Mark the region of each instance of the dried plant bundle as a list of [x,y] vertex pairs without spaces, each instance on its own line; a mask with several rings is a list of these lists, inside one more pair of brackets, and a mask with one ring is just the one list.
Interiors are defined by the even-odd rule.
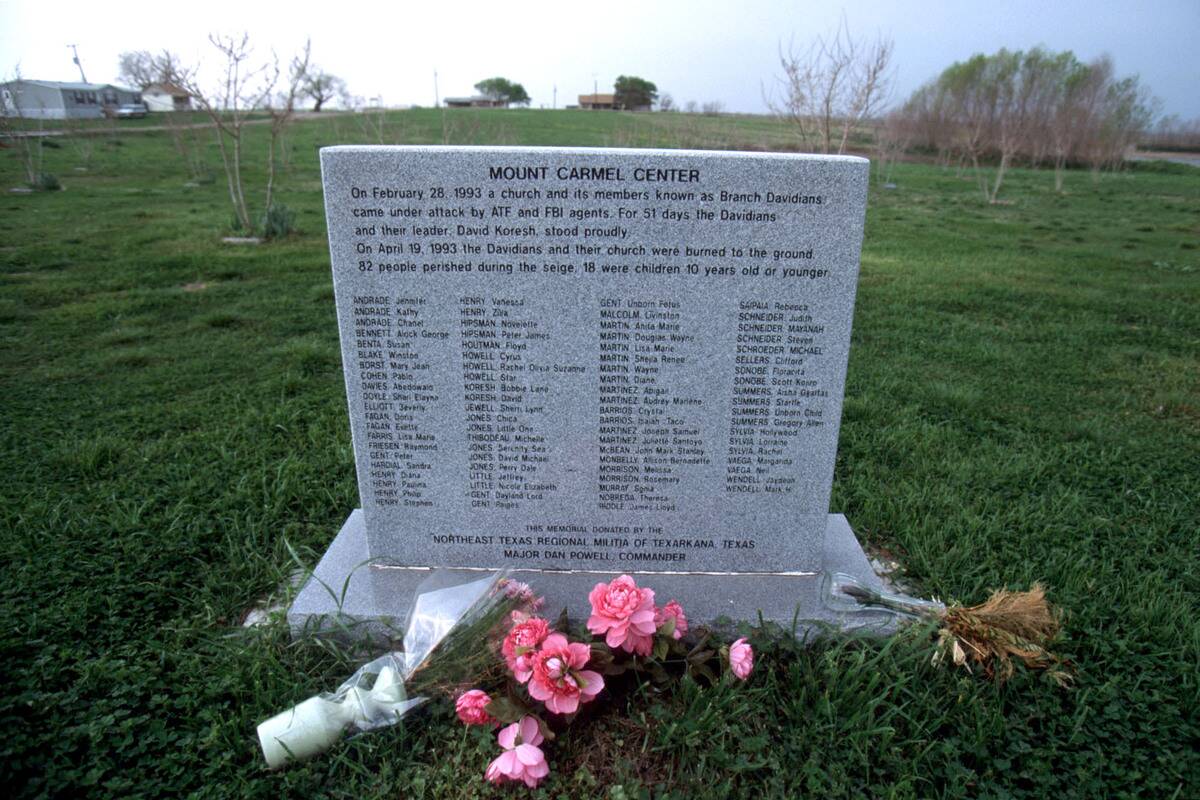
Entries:
[[979,665],[988,677],[1009,678],[1013,672],[1013,659],[1020,659],[1028,668],[1045,670],[1061,684],[1070,680],[1064,662],[1047,649],[1060,633],[1060,622],[1045,597],[1045,588],[1036,582],[1030,590],[1022,592],[996,590],[983,604],[967,607],[952,604],[943,614],[939,638],[940,649],[935,658],[939,660],[948,654],[959,666]]
[[826,596],[830,604],[838,610],[884,609],[903,616],[936,621],[938,625],[938,646],[933,658],[935,665],[947,660],[969,670],[978,666],[985,675],[1003,681],[1013,675],[1013,660],[1019,660],[1029,668],[1044,670],[1055,680],[1064,685],[1070,681],[1069,664],[1048,650],[1061,631],[1059,617],[1046,599],[1044,586],[1037,582],[1027,591],[996,590],[983,604],[968,607],[954,602],[948,605],[876,590],[847,575],[835,574],[826,577]]

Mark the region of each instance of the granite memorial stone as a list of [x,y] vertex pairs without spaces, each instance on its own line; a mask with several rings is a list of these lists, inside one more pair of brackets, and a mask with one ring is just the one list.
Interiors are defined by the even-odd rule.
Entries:
[[[368,619],[396,616],[412,586],[432,567],[517,569],[554,603],[580,613],[592,584],[628,572],[685,604],[691,618],[766,616],[780,621],[827,616],[815,598],[822,569],[875,578],[844,518],[828,513],[865,212],[869,162],[859,158],[710,152],[544,148],[332,147],[321,152],[337,311],[362,511],[353,514],[289,614],[294,625],[332,611]],[[341,586],[349,573],[353,590],[339,609],[320,585]]]

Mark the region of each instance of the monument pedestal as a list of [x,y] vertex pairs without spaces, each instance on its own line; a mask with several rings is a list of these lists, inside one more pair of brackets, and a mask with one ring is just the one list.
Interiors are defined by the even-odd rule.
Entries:
[[[677,598],[693,624],[709,623],[721,617],[756,622],[759,616],[789,629],[795,624],[797,636],[818,631],[823,624],[845,630],[864,629],[891,632],[893,616],[882,612],[837,613],[822,602],[822,572],[756,573],[716,572],[642,572],[632,569],[611,571],[515,569],[512,575],[546,598],[545,614],[554,618],[566,607],[573,620],[585,620],[590,612],[587,595],[597,582],[607,582],[622,572],[633,575],[639,583],[654,589],[660,604]],[[433,572],[433,567],[404,567],[373,563],[369,557],[364,515],[361,509],[353,511],[291,606],[287,617],[293,633],[346,630],[378,637],[401,637],[415,590]],[[883,588],[844,515],[830,514],[824,538],[822,571],[848,573],[872,588]]]

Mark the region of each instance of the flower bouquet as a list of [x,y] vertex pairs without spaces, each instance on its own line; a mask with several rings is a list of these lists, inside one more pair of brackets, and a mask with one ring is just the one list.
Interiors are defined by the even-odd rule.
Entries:
[[703,631],[684,643],[690,627],[682,606],[674,599],[658,607],[653,589],[639,586],[628,574],[595,586],[589,596],[591,611],[585,626],[572,630],[564,612],[553,625],[538,614],[544,603],[528,586],[497,572],[478,579],[463,579],[460,572],[437,571],[419,588],[403,640],[403,651],[389,653],[363,666],[333,692],[316,695],[258,725],[258,740],[268,767],[275,768],[322,753],[348,735],[394,725],[407,713],[437,695],[454,697],[457,716],[466,724],[501,727],[496,739],[501,751],[486,770],[484,778],[494,783],[519,781],[533,788],[550,773],[542,745],[578,718],[581,708],[595,701],[615,675],[642,675],[659,686],[684,674],[712,684],[723,678],[747,681],[754,667],[754,652],[744,637],[728,645],[713,644],[711,632]]
[[483,577],[462,578],[461,573],[437,571],[419,587],[403,638],[403,651],[388,653],[362,666],[333,692],[317,695],[261,723],[257,728],[259,743],[268,766],[274,768],[324,752],[347,735],[393,725],[437,692],[445,692],[465,681],[474,680],[492,668],[486,642],[501,634],[512,613],[535,611],[532,594],[522,594],[503,573],[488,573]]
[[501,752],[486,769],[485,779],[492,783],[519,782],[535,788],[550,772],[542,745],[576,720],[586,705],[593,703],[613,677],[625,674],[642,674],[658,685],[684,674],[715,684],[719,670],[737,680],[748,680],[755,664],[753,650],[744,637],[727,646],[710,646],[712,635],[706,631],[690,644],[683,643],[690,626],[683,609],[674,599],[658,607],[653,589],[638,586],[632,577],[624,574],[608,583],[597,583],[589,595],[591,611],[584,627],[572,631],[563,617],[554,625],[542,617],[521,611],[512,613],[511,623],[500,644],[496,662],[504,667],[502,678],[488,686],[492,693],[476,687],[461,693],[456,700],[457,715],[464,724],[501,727],[496,737]]

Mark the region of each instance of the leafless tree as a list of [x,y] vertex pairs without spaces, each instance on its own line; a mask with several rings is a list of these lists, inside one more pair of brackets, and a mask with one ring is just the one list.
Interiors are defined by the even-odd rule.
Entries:
[[679,111],[671,94],[667,93],[663,93],[660,97],[658,102],[659,110],[665,112]]
[[880,108],[890,92],[894,46],[892,39],[881,36],[873,41],[853,38],[844,20],[832,34],[818,37],[805,50],[798,50],[792,45],[779,51],[780,73],[778,80],[781,96],[766,97],[769,106],[776,114],[790,121],[803,148],[815,147],[825,153],[844,153],[855,128]]
[[876,182],[887,184],[891,182],[894,165],[903,153],[909,149],[914,137],[914,132],[907,116],[900,114],[890,114],[883,118],[876,127],[874,136],[876,149]]
[[[275,95],[268,93],[266,107],[270,117],[270,135],[268,149],[265,209],[269,212],[273,205],[277,158],[282,137],[294,119],[296,106],[308,76],[311,47],[311,40],[307,40],[300,54],[293,58],[288,68],[286,85],[282,91]],[[271,83],[277,82],[277,76]]]
[[[358,113],[356,117],[369,142],[381,144],[386,144],[388,122],[386,112],[382,97],[375,97],[357,107]],[[445,115],[443,110],[442,130],[445,135]]]
[[[95,148],[95,129],[89,129],[88,123],[92,121],[66,115],[63,120],[64,138],[80,161],[79,169],[86,171],[90,167]],[[111,128],[112,120],[106,119],[101,122]]]
[[320,112],[325,104],[336,99],[343,99],[349,97],[345,82],[342,78],[328,73],[314,65],[307,70],[302,87],[302,94],[314,102],[313,112]]
[[164,114],[172,139],[172,142],[180,158],[187,167],[189,175],[193,180],[206,179],[210,177],[210,172],[204,156],[204,145],[202,139],[202,129],[193,123],[193,118],[186,112],[173,110]]
[[214,127],[236,220],[244,231],[253,231],[255,226],[247,204],[243,173],[244,143],[244,128],[252,111],[267,106],[280,77],[278,59],[255,63],[248,32],[239,36],[211,34],[208,39],[222,57],[222,79],[215,89],[210,90],[201,85],[194,72],[190,74],[186,87]]
[[44,154],[43,145],[43,137],[28,130],[25,122],[27,113],[32,111],[23,100],[21,89],[14,84],[24,79],[19,64],[14,67],[11,77],[2,82],[10,84],[0,96],[0,107],[4,112],[0,117],[0,138],[9,138],[16,141],[18,152],[28,186],[36,188],[42,184]]
[[842,135],[838,152],[845,153],[852,129],[871,117],[889,98],[893,75],[892,64],[895,43],[891,39],[881,37],[866,45],[856,44],[857,57],[852,61],[849,86],[849,102],[842,116]]
[[187,69],[178,55],[165,49],[157,54],[147,50],[127,51],[120,54],[118,60],[118,80],[126,85],[141,88],[157,83],[169,84],[181,86],[186,77]]
[[1151,131],[1146,133],[1139,144],[1152,149],[1186,151],[1200,151],[1200,117],[1186,121],[1174,113],[1161,118]]

